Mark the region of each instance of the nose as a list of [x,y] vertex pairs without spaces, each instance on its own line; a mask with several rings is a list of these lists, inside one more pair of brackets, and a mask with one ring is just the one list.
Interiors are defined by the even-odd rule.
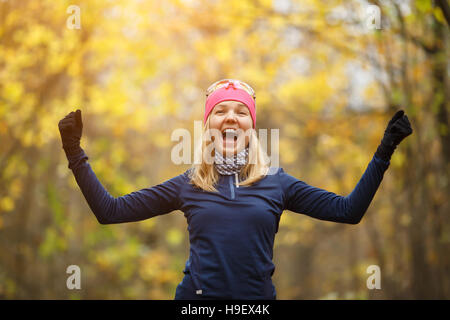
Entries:
[[229,122],[228,121],[236,122],[236,113],[232,110],[231,110],[227,113],[225,121]]

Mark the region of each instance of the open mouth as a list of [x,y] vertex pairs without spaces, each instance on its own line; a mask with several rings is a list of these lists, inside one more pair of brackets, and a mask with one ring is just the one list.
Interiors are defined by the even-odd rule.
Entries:
[[237,130],[231,129],[225,129],[222,133],[223,135],[223,139],[224,145],[230,144],[233,145],[237,142],[238,136]]

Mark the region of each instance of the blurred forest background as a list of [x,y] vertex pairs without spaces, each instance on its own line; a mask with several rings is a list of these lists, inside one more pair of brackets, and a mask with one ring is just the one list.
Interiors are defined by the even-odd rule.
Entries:
[[[218,1],[194,0],[88,0],[64,1],[0,0],[0,299],[173,299],[189,250],[187,223],[180,210],[140,222],[114,225],[100,225],[90,210],[70,170],[61,145],[57,122],[72,110],[82,109],[84,126],[81,144],[89,157],[90,164],[105,188],[116,197],[160,183],[185,171],[190,166],[171,163],[171,132],[184,127],[193,134],[194,120],[202,121],[207,86],[221,78],[237,78],[249,83],[256,89],[257,128],[280,129],[280,165],[290,174],[310,184],[346,196],[354,189],[377,148],[389,119],[401,108],[407,113],[414,131],[397,149],[377,193],[360,225],[348,225],[321,221],[288,211],[283,213],[274,248],[275,273],[273,277],[278,299],[387,299],[450,298],[449,115],[449,9],[447,1],[409,0],[402,1],[286,0]],[[74,264],[81,268],[81,290],[68,290],[66,267]],[[381,272],[381,289],[367,289],[368,266],[379,265]],[[80,7],[80,29],[67,27],[74,22],[70,5]],[[373,11],[375,4],[380,11],[379,29]]]

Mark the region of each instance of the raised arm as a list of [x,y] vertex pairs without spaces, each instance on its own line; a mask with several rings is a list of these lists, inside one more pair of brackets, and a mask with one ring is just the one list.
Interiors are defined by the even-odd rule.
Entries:
[[76,113],[72,112],[59,122],[59,127],[63,143],[63,148],[69,162],[69,167],[72,171],[81,190],[89,206],[101,224],[109,224],[129,222],[142,220],[171,212],[180,208],[181,204],[179,198],[179,189],[184,181],[184,174],[179,175],[171,179],[150,188],[146,188],[117,198],[112,197],[105,189],[96,176],[87,160],[88,158],[84,151],[80,146],[80,141],[82,129],[81,113],[78,109]]
[[281,168],[279,173],[280,181],[282,187],[283,193],[284,208],[297,213],[302,213],[317,219],[344,223],[355,224],[359,223],[367,210],[383,178],[384,173],[389,166],[391,156],[396,147],[404,138],[413,133],[406,115],[403,115],[403,111],[399,111],[393,117],[386,128],[384,136],[376,152],[358,183],[352,192],[347,196],[341,196],[329,191],[311,186],[304,182],[289,175]]
[[388,169],[389,164],[379,159],[374,156],[360,180],[354,189],[349,195],[344,197],[317,187],[312,186],[286,173],[280,167],[280,180],[284,195],[284,208],[293,212],[300,213],[322,220],[353,224],[359,223],[371,202],[382,180],[384,172]]

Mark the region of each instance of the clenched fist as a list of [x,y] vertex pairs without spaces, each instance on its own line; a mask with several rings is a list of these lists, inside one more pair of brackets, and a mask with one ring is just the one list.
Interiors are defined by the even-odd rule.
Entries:
[[403,139],[412,134],[413,130],[407,116],[405,115],[403,110],[401,110],[396,112],[396,113],[389,122],[385,130],[384,135],[378,148],[375,154],[377,157],[387,162],[389,161],[394,151],[397,146]]
[[76,112],[71,112],[67,115],[61,120],[60,120],[58,125],[61,137],[63,148],[67,155],[73,155],[80,151],[80,142],[82,134],[82,129],[83,127],[81,115],[81,110],[77,109]]

